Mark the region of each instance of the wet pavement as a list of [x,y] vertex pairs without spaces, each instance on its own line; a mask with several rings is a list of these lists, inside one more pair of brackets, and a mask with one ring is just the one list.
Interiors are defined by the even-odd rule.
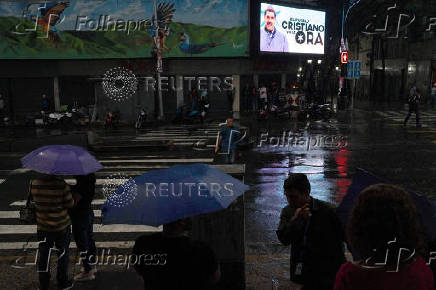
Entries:
[[[247,289],[271,289],[274,284],[279,289],[298,289],[298,287],[289,283],[289,247],[285,247],[280,244],[275,233],[279,220],[280,211],[287,204],[283,192],[283,182],[290,172],[299,172],[307,174],[312,186],[311,196],[338,205],[347,191],[356,168],[363,168],[393,183],[404,187],[409,190],[421,193],[436,201],[436,193],[433,188],[436,178],[436,111],[422,110],[428,114],[422,117],[424,128],[414,128],[412,121],[405,129],[401,123],[401,113],[395,118],[389,118],[387,111],[357,110],[341,112],[330,122],[299,123],[291,120],[269,120],[265,122],[253,122],[253,116],[243,116],[241,123],[249,127],[252,135],[257,136],[257,142],[251,150],[240,152],[240,162],[246,163],[245,183],[251,185],[251,190],[245,194],[246,279]],[[16,165],[18,158],[11,156],[10,164]]]
[[[388,120],[376,111],[355,110],[352,112],[341,112],[332,122],[313,122],[309,125],[285,120],[271,120],[258,126],[252,126],[252,131],[257,132],[258,140],[257,145],[251,152],[247,152],[243,157],[247,164],[248,171],[245,180],[251,187],[251,191],[246,194],[246,215],[245,219],[246,229],[246,259],[247,289],[270,289],[274,285],[279,285],[279,289],[293,289],[293,285],[289,281],[289,247],[282,246],[277,239],[275,231],[279,222],[280,211],[287,203],[283,193],[283,182],[289,173],[306,173],[312,186],[311,196],[338,205],[347,191],[356,168],[363,168],[395,184],[403,186],[409,190],[422,193],[436,202],[436,193],[433,186],[436,180],[436,126],[433,118],[423,119],[426,127],[418,129],[411,125],[405,128],[397,121]],[[289,131],[294,136],[298,136],[300,143],[288,141]],[[307,146],[307,142],[311,143],[311,148]],[[342,140],[335,143],[331,140]]]

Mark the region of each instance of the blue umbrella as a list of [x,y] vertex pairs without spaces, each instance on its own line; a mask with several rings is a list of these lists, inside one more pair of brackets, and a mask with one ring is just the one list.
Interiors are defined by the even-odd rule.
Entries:
[[231,176],[213,167],[204,164],[178,165],[166,169],[150,171],[127,182],[111,195],[102,207],[102,224],[126,224],[158,226],[187,217],[221,210],[227,208],[236,198],[244,193],[249,187]]
[[[344,226],[346,226],[352,209],[357,198],[361,191],[367,187],[374,184],[381,183],[389,184],[391,183],[378,177],[362,169],[357,168],[356,173],[353,178],[353,181],[342,201],[337,209],[337,213]],[[428,200],[425,196],[412,192],[408,192],[414,202],[420,217],[421,222],[424,227],[426,233],[429,240],[436,240],[436,204]]]
[[23,168],[27,168],[41,173],[59,175],[86,175],[97,171],[103,168],[103,167],[88,151],[81,147],[69,145],[47,145],[39,148],[24,156],[21,160]]

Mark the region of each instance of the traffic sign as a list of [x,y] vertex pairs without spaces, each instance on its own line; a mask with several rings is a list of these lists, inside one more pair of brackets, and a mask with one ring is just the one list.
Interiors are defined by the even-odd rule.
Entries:
[[341,54],[341,62],[342,64],[346,64],[348,61],[348,51],[343,51]]
[[358,79],[360,78],[361,68],[361,61],[357,60],[358,61],[354,61],[354,79]]
[[346,78],[349,79],[358,79],[360,78],[361,68],[361,61],[357,60],[354,61],[350,60],[347,64],[347,71]]
[[353,61],[349,61],[347,64],[347,71],[346,78],[349,79],[353,79],[354,73],[354,63]]

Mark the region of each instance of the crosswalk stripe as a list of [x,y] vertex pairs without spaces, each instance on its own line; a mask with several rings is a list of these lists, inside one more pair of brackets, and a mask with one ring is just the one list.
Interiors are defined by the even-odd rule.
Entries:
[[[19,219],[20,216],[19,211],[0,211],[0,219]],[[94,210],[94,216],[98,218],[102,217],[101,216],[101,210]]]
[[[11,207],[22,207],[26,205],[27,200],[19,200],[14,202],[9,205]],[[106,200],[107,199],[95,199],[92,201],[92,205],[98,205],[96,206],[103,205]]]
[[159,159],[151,160],[147,159],[135,160],[100,160],[101,163],[118,163],[122,162],[127,163],[202,163],[213,162],[213,158],[193,158],[191,159]]
[[[147,232],[154,232],[161,231],[163,227],[156,227],[141,225],[114,224],[108,225],[102,225],[94,224],[93,229],[94,233],[109,233],[113,232],[118,233],[124,233]],[[37,225],[0,225],[0,235],[15,234],[37,234]]]
[[142,141],[166,141],[170,140],[175,141],[188,141],[195,142],[199,140],[200,139],[207,139],[205,138],[212,139],[216,139],[216,136],[201,136],[203,137],[195,138],[169,138],[151,137],[143,137],[132,139],[131,141],[135,142]]
[[405,114],[404,113],[396,111],[387,111],[387,113],[391,115],[392,117],[392,115],[396,117],[400,116],[401,114],[401,116]]
[[380,111],[376,111],[377,114],[382,116],[383,117],[388,117],[389,115],[385,113]]
[[[133,248],[135,242],[133,241],[102,241],[104,242],[97,241],[99,242],[95,242],[96,247],[99,248],[109,249],[113,248],[122,249],[129,249]],[[31,249],[37,249],[38,247],[38,243],[36,242],[1,242],[0,245],[0,250],[10,250]],[[70,248],[74,249],[78,248],[75,242],[71,242],[70,244]]]

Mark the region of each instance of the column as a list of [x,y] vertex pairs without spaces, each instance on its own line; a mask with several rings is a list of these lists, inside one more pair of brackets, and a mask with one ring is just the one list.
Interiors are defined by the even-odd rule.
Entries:
[[55,111],[59,111],[60,109],[60,105],[59,88],[59,81],[58,77],[54,77],[53,82],[54,80],[54,90],[53,94],[54,100]]
[[259,86],[259,76],[258,74],[254,74],[253,77],[253,83],[256,88],[260,87]]
[[235,90],[235,92],[233,100],[233,118],[238,120],[240,117],[240,75],[232,75],[233,82],[233,86]]
[[287,75],[284,73],[282,73],[281,76],[281,88],[284,89],[286,88]]
[[184,101],[184,97],[183,82],[183,76],[179,75],[176,75],[176,81],[175,79],[176,85],[175,83],[177,103],[177,108],[181,107],[183,105]]

